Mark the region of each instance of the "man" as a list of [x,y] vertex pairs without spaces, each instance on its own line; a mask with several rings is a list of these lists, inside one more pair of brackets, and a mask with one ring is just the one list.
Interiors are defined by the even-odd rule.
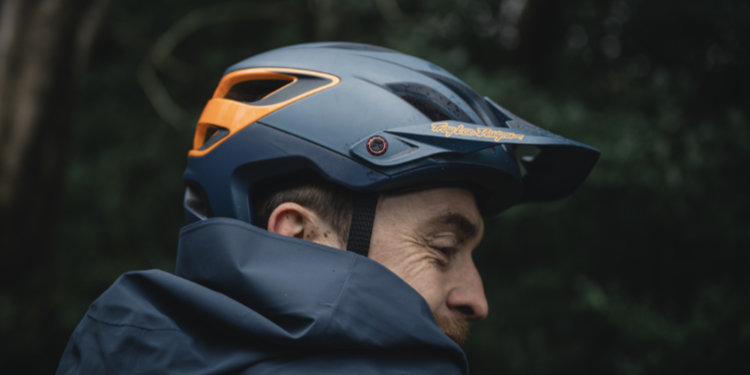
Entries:
[[[586,177],[599,155],[595,149],[550,133],[524,122],[487,98],[483,98],[451,74],[429,62],[380,47],[349,43],[315,43],[282,48],[249,58],[228,69],[199,120],[185,175],[185,208],[188,225],[181,231],[175,275],[153,270],[125,274],[94,303],[73,334],[57,373],[215,373],[332,374],[370,373],[449,374],[469,372],[465,357],[458,344],[467,337],[469,322],[486,317],[489,308],[472,255],[485,230],[482,218],[520,202],[559,199],[571,193]],[[536,146],[541,150],[535,157],[522,159],[523,174],[513,151],[518,144]]]

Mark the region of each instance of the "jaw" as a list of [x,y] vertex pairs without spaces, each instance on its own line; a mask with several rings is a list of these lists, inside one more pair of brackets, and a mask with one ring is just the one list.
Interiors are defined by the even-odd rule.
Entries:
[[448,317],[433,313],[434,318],[439,328],[449,337],[458,344],[463,344],[468,337],[469,333],[470,324],[468,320],[462,318]]

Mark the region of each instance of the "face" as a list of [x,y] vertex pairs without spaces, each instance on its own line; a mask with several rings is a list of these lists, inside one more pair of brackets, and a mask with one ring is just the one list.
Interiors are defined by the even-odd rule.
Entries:
[[374,220],[369,256],[391,270],[422,295],[430,307],[438,325],[450,337],[457,342],[463,342],[467,336],[470,321],[485,318],[489,312],[480,276],[472,260],[472,253],[483,235],[483,222],[473,196],[468,190],[456,188],[437,188],[400,195],[386,197],[379,202]]

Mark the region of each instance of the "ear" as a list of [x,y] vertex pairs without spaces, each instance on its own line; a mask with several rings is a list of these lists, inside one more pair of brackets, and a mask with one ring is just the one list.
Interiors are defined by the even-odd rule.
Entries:
[[324,245],[340,249],[344,249],[344,244],[334,230],[327,223],[320,219],[316,213],[296,203],[290,202],[284,202],[275,208],[269,217],[267,229],[270,232],[315,242]]
[[307,209],[300,205],[292,202],[284,202],[275,208],[269,217],[267,231],[287,236],[299,238],[303,239],[305,234],[305,224],[309,225],[311,212]]

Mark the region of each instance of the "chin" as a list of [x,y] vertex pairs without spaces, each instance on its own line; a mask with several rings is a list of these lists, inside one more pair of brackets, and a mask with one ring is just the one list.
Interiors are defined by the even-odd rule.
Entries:
[[435,315],[434,316],[435,320],[439,328],[450,338],[455,342],[462,345],[468,337],[470,324],[467,320],[458,318],[451,318]]

